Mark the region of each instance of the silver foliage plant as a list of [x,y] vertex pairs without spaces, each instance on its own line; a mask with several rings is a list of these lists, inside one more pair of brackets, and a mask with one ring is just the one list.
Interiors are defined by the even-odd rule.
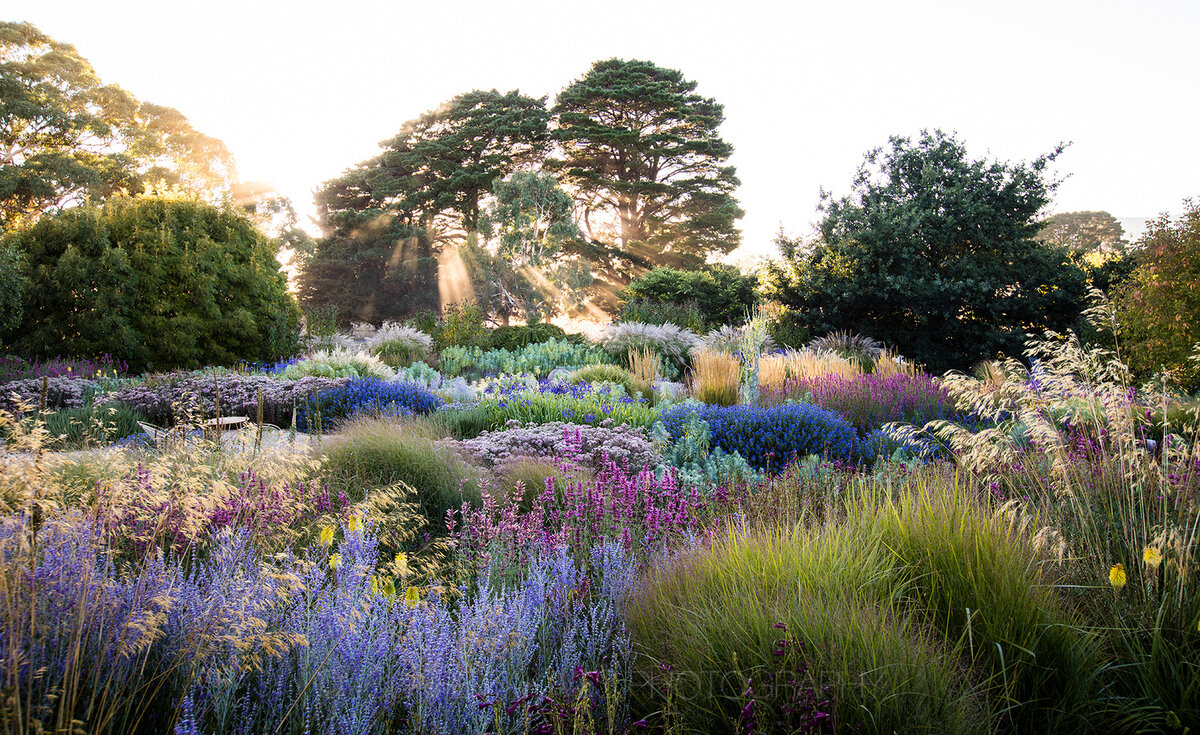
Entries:
[[433,347],[433,341],[431,336],[417,329],[399,324],[391,321],[386,321],[366,339],[368,348],[374,348],[387,343],[398,343],[415,352],[431,352]]
[[606,458],[634,473],[655,464],[657,454],[655,445],[644,429],[622,424],[615,426],[610,418],[598,426],[581,425],[561,422],[523,424],[511,419],[504,430],[481,433],[479,437],[459,442],[449,439],[444,441],[488,467],[502,467],[520,458],[569,458],[577,464],[592,469],[602,468]]
[[625,322],[608,326],[602,334],[600,340],[603,347],[611,353],[617,355],[626,355],[629,351],[647,348],[661,356],[677,362],[684,362],[692,351],[702,347],[704,343],[702,339],[690,330],[668,323],[657,325],[634,322]]

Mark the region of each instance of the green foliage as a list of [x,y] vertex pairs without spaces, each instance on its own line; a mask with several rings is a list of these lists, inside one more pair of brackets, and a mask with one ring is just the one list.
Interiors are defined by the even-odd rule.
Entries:
[[376,378],[389,381],[394,375],[392,369],[377,356],[361,352],[357,352],[341,348],[336,348],[331,350],[317,351],[305,359],[287,366],[280,375],[281,380],[298,380],[305,377],[344,378]]
[[449,347],[478,347],[487,343],[490,334],[484,322],[484,313],[481,307],[473,302],[459,302],[445,307],[431,332],[436,348],[440,350]]
[[626,396],[634,396],[633,376],[628,370],[613,364],[596,364],[582,367],[571,374],[569,380],[573,383],[587,383],[591,384],[606,383],[621,386]]
[[23,255],[15,248],[10,240],[0,240],[0,345],[4,344],[6,333],[21,323],[25,293],[28,285],[28,278],[25,272]]
[[580,334],[568,334],[560,327],[551,323],[540,322],[526,325],[503,326],[495,328],[489,333],[487,342],[485,346],[490,349],[505,349],[514,351],[532,344],[550,341],[552,339],[562,342],[571,342],[577,344],[586,344],[586,337]]
[[447,509],[459,509],[464,499],[478,502],[483,471],[469,463],[451,449],[436,443],[439,433],[432,424],[410,419],[400,421],[371,418],[352,422],[322,443],[321,450],[327,462],[326,469],[331,486],[345,491],[354,502],[360,500],[371,490],[402,482],[415,489],[426,516],[431,519],[444,519]]
[[309,336],[329,338],[337,333],[339,311],[337,304],[307,304],[300,307],[306,323],[307,331]]
[[484,400],[472,408],[442,410],[437,419],[446,426],[456,438],[464,439],[477,437],[482,431],[493,431],[505,428],[509,420],[517,420],[522,424],[560,422],[601,426],[605,421],[650,429],[658,417],[658,412],[644,400],[631,399],[626,403],[618,393],[588,393],[580,396],[560,395],[532,390]]
[[724,118],[721,104],[695,93],[696,82],[686,80],[680,71],[658,67],[647,61],[612,59],[595,63],[589,72],[559,93],[553,110],[558,123],[552,135],[564,153],[562,159],[546,162],[549,169],[560,173],[585,204],[588,222],[607,216],[619,222],[620,248],[593,247],[585,252],[606,281],[621,282],[653,266],[694,267],[703,264],[710,253],[729,253],[739,244],[740,234],[733,224],[743,214],[732,194],[739,183],[733,167],[726,164],[733,148],[716,133]]
[[1190,392],[1200,388],[1200,364],[1191,359],[1194,347],[1200,340],[1200,293],[1195,288],[1200,279],[1200,204],[1187,199],[1181,217],[1174,222],[1165,214],[1149,222],[1146,231],[1138,243],[1141,261],[1115,299],[1123,351],[1136,375],[1143,377],[1162,371],[1172,371],[1179,385]]
[[44,415],[45,428],[51,437],[57,438],[54,449],[71,450],[105,446],[113,442],[143,432],[138,421],[147,421],[146,417],[128,405],[117,402],[111,402],[99,407],[91,406],[73,409],[62,409]]
[[148,187],[179,187],[213,199],[228,192],[233,173],[233,159],[222,142],[197,132],[177,110],[137,100],[118,86],[102,84],[91,65],[72,46],[51,39],[29,23],[2,22],[0,28],[0,130],[4,131],[4,152],[0,154],[0,232],[69,205],[102,200],[121,192],[139,192]]
[[818,685],[829,684],[842,722],[862,720],[866,732],[1092,732],[1098,671],[1103,667],[1098,646],[1058,601],[1040,557],[999,518],[955,488],[953,476],[926,474],[910,480],[899,501],[880,500],[868,477],[856,483],[842,515],[820,524],[735,532],[710,547],[650,573],[627,610],[636,645],[648,660],[672,663],[685,690],[676,693],[685,723],[701,731],[714,731],[735,718],[739,680],[723,672],[737,671],[748,677],[768,666],[777,639],[790,636],[803,642],[808,671]]
[[936,372],[969,366],[999,353],[1019,355],[1028,331],[1068,328],[1082,310],[1086,289],[1085,275],[1064,249],[1037,242],[1038,216],[1057,184],[1047,180],[1046,169],[1063,148],[1023,165],[970,160],[962,143],[939,131],[924,134],[915,143],[906,138],[891,138],[891,149],[870,152],[855,178],[852,197],[825,201],[820,243],[808,246],[781,236],[779,243],[786,262],[768,265],[769,295],[793,310],[799,322],[815,335],[844,328],[882,341]]
[[1037,237],[1041,241],[1078,252],[1111,254],[1125,251],[1128,247],[1123,227],[1117,219],[1107,212],[1101,211],[1082,211],[1055,214],[1042,222]]
[[603,350],[597,347],[550,339],[546,342],[534,344],[515,350],[496,349],[484,350],[478,347],[448,347],[441,352],[441,373],[449,377],[460,376],[472,379],[482,378],[486,375],[527,374],[544,377],[556,368],[563,367],[577,368],[581,366],[612,362],[612,358]]
[[661,422],[654,424],[653,433],[656,442],[666,447],[662,455],[663,463],[678,470],[680,485],[698,487],[710,492],[718,488],[728,488],[742,483],[755,484],[766,480],[765,475],[752,468],[738,452],[727,453],[721,448],[711,446],[709,424],[693,414],[684,425],[681,434],[674,442],[670,442],[670,435]]
[[769,316],[767,327],[768,333],[773,343],[778,347],[784,349],[799,349],[809,341],[812,336],[803,319],[789,309],[779,309]]
[[546,145],[547,113],[544,100],[528,98],[515,91],[502,94],[494,90],[465,93],[403,126],[398,135],[382,144],[383,152],[324,185],[316,196],[323,237],[301,270],[299,281],[300,297],[304,303],[337,303],[346,318],[377,323],[385,319],[400,319],[440,306],[437,257],[444,245],[463,231],[472,235],[479,227],[480,201],[496,180],[512,173],[520,164],[539,158]]
[[[710,328],[714,326],[742,324],[757,304],[757,278],[752,275],[743,275],[736,267],[724,265],[709,265],[702,269],[688,271],[659,267],[633,280],[625,290],[625,298],[631,301],[641,299],[651,303],[672,304],[695,303],[703,321],[702,328]],[[622,321],[647,321],[643,319],[626,319],[623,311]],[[686,324],[675,321],[681,326],[696,329]]]
[[697,302],[693,300],[686,300],[679,302],[668,302],[652,300],[640,297],[636,297],[627,301],[622,305],[617,321],[621,323],[631,322],[657,325],[674,324],[694,332],[703,331],[705,320]]
[[233,364],[242,361],[269,361],[296,353],[300,314],[277,260],[274,243],[256,231],[241,213],[196,201],[147,198],[111,201],[102,208],[80,206],[10,234],[7,244],[24,254],[29,285],[25,293],[23,319],[12,344],[19,353],[89,357],[106,353],[138,370]]

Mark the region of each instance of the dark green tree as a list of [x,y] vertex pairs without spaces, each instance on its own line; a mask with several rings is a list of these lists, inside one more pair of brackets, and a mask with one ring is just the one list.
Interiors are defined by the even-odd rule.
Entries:
[[105,353],[127,362],[136,370],[232,364],[242,360],[268,360],[292,354],[298,345],[299,311],[276,260],[277,244],[259,233],[241,212],[195,200],[148,198],[111,200],[102,207],[82,206],[40,220],[7,236],[5,244],[23,254],[27,283],[21,324],[9,333],[16,352],[26,355],[94,357]]
[[20,324],[23,311],[23,302],[28,280],[25,271],[24,256],[9,242],[0,239],[0,345],[4,344],[3,335]]
[[838,200],[825,196],[819,242],[809,245],[781,236],[778,242],[785,260],[767,265],[768,294],[795,311],[800,324],[816,336],[836,330],[849,330],[886,342],[935,371],[970,368],[974,362],[1000,354],[1021,355],[1026,333],[1069,328],[1080,314],[1086,294],[1086,277],[1065,249],[1036,241],[1039,212],[1047,205],[1056,186],[1046,170],[1064,146],[1029,163],[1011,164],[970,159],[961,141],[938,131],[922,133],[918,140],[892,137],[890,148],[871,151],[854,179],[852,195]]
[[91,65],[70,45],[55,41],[28,23],[0,23],[0,229],[9,229],[40,214],[89,201],[98,202],[118,192],[138,194],[149,188],[181,188],[215,200],[225,193],[234,177],[232,157],[220,141],[197,132],[177,110],[139,101],[118,86],[102,84]]
[[494,181],[538,160],[546,150],[548,113],[543,100],[493,90],[469,92],[404,125],[398,135],[382,144],[383,152],[324,185],[316,197],[323,236],[300,270],[300,298],[307,304],[329,303],[338,305],[344,319],[361,319],[376,322],[439,306],[438,273],[443,247],[462,243],[479,228],[480,203]]
[[632,281],[624,292],[624,301],[639,299],[654,303],[674,303],[695,302],[703,317],[705,327],[743,323],[758,301],[756,276],[742,274],[736,267],[728,265],[710,265],[700,270],[688,271],[666,268],[657,268]]
[[[583,223],[594,245],[581,252],[591,259],[607,281],[621,284],[657,265],[694,269],[712,253],[730,253],[741,241],[735,222],[743,213],[732,194],[739,183],[733,167],[726,164],[733,148],[717,134],[724,117],[723,106],[694,92],[697,84],[676,70],[662,68],[646,61],[612,59],[595,63],[588,73],[559,93],[553,111],[557,119],[553,135],[563,156],[546,164],[574,189],[583,207]],[[604,226],[614,226],[617,242],[604,246]]]

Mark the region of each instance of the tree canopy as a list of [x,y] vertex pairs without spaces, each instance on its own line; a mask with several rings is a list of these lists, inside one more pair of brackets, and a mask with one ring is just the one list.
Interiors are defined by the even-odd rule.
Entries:
[[961,369],[998,354],[1020,355],[1026,333],[1070,327],[1077,318],[1085,297],[1087,278],[1065,249],[1037,241],[1038,217],[1057,185],[1046,169],[1064,147],[1026,163],[1011,164],[969,159],[964,145],[953,136],[938,131],[922,133],[918,140],[893,136],[889,148],[870,151],[853,181],[852,194],[838,200],[825,195],[819,241],[810,245],[781,236],[779,243],[786,261],[768,266],[769,294],[798,312],[798,317],[813,335],[847,329],[888,343],[934,370]]
[[[733,148],[717,134],[724,117],[722,105],[695,92],[697,83],[686,79],[680,71],[662,68],[647,61],[612,59],[595,63],[587,74],[561,91],[553,109],[557,125],[552,133],[563,155],[546,163],[574,190],[582,206],[584,223],[594,247],[585,252],[609,282],[622,283],[656,265],[695,268],[711,254],[727,254],[738,246],[741,236],[734,224],[743,214],[732,194],[739,184],[734,167],[726,164]],[[604,221],[615,222],[616,246],[602,246]]]
[[1200,342],[1200,203],[1186,199],[1182,215],[1174,222],[1166,213],[1149,221],[1145,232],[1137,242],[1140,264],[1119,289],[1114,301],[1117,308],[1123,354],[1136,374],[1146,378],[1155,372],[1173,371],[1175,380],[1188,390],[1200,389],[1200,365],[1191,359],[1196,345]]
[[382,153],[326,183],[316,195],[323,237],[301,269],[300,296],[307,303],[336,303],[346,317],[375,321],[402,317],[416,309],[438,308],[438,257],[445,244],[461,243],[478,230],[481,202],[495,181],[539,160],[547,145],[548,112],[544,100],[492,90],[468,92],[405,124],[396,136],[382,143]]
[[234,177],[232,156],[220,141],[197,132],[178,110],[138,100],[117,86],[102,83],[89,63],[72,46],[53,40],[28,23],[0,23],[0,229],[9,229],[40,214],[87,202],[98,202],[119,192],[139,193],[148,188],[178,187],[214,200],[225,194]]
[[1122,252],[1128,248],[1123,226],[1112,214],[1102,211],[1080,211],[1074,212],[1058,213],[1047,218],[1042,224],[1036,239],[1052,244],[1087,253],[1109,254]]
[[23,254],[23,275],[27,278],[20,324],[5,335],[17,352],[24,355],[90,357],[109,354],[138,370],[232,364],[242,360],[271,360],[294,352],[299,329],[299,312],[276,260],[276,244],[258,232],[242,212],[193,200],[146,197],[112,200],[100,207],[82,205],[7,234],[3,245]]

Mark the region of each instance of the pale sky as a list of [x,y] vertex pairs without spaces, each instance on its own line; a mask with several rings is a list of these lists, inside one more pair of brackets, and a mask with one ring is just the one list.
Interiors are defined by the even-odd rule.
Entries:
[[1067,178],[1053,204],[1053,211],[1106,210],[1125,219],[1179,211],[1183,198],[1200,196],[1200,0],[988,2],[951,1],[635,2],[495,2],[373,2],[137,1],[55,0],[6,4],[2,19],[31,22],[58,40],[74,44],[106,82],[119,84],[143,100],[176,107],[202,132],[223,139],[236,158],[241,179],[268,181],[310,213],[313,187],[378,152],[377,143],[394,135],[402,123],[465,91],[495,88],[551,98],[601,58],[639,58],[680,70],[725,107],[724,138],[734,146],[746,255],[772,254],[775,231],[806,235],[816,221],[819,188],[843,195],[865,152],[896,134],[914,135],[923,127],[956,131],[975,155],[1028,161],[1063,141],[1073,142],[1056,167]]

